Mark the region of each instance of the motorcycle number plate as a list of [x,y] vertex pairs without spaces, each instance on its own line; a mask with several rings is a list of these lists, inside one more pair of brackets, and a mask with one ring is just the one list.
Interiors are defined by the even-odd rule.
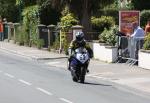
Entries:
[[87,61],[88,59],[88,55],[86,54],[77,54],[77,59],[81,62],[83,63]]

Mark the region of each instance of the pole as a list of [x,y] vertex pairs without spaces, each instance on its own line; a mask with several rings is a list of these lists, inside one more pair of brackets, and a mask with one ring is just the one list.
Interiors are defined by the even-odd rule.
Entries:
[[62,32],[60,28],[60,44],[59,53],[63,52],[62,51]]

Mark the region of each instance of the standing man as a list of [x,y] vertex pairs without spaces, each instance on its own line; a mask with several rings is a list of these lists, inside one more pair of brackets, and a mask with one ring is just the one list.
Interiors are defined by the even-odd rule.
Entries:
[[133,33],[131,36],[131,37],[135,38],[139,38],[142,37],[140,38],[144,37],[145,33],[143,29],[139,26],[137,22],[134,22],[133,25],[134,32]]
[[0,41],[3,41],[4,40],[3,27],[2,19],[0,19]]
[[137,59],[138,57],[138,50],[142,48],[144,42],[144,38],[145,32],[139,25],[137,22],[135,22],[131,25],[133,26],[133,30],[134,30],[132,34],[127,36],[131,37],[130,38],[129,47],[130,53],[130,57],[134,59]]

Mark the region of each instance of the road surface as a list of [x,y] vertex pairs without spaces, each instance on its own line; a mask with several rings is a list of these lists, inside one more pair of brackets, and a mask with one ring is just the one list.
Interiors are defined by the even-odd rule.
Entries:
[[52,66],[46,65],[48,61],[40,61],[34,60],[27,58],[22,57],[9,53],[3,52],[5,51],[0,51],[0,103],[149,103],[150,99],[150,98],[146,97],[143,95],[139,95],[135,94],[131,91],[129,91],[127,87],[122,87],[113,83],[103,80],[93,78],[89,77],[86,78],[86,84],[74,83],[71,79],[70,73],[66,70],[59,67]]

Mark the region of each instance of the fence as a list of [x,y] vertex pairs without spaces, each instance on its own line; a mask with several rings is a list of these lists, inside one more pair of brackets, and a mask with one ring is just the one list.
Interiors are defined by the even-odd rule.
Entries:
[[85,35],[85,39],[89,41],[94,40],[98,40],[98,35],[99,37],[100,32],[86,32]]
[[[53,25],[45,26],[47,25],[38,25],[38,27],[36,29],[36,33],[32,33],[30,29],[29,31],[29,33],[26,33],[24,29],[23,27],[22,29],[22,25],[20,25],[17,23],[7,23],[3,26],[5,27],[4,30],[5,28],[4,34],[6,35],[4,35],[6,40],[10,41],[11,40],[15,42],[16,44],[16,42],[21,44],[21,42],[23,46],[24,44],[24,42],[29,42],[29,45],[32,46],[32,43],[34,47],[35,46],[37,45],[34,43],[38,43],[37,42],[33,42],[35,38],[36,39],[42,39],[44,40],[44,44],[43,47],[48,48],[53,48],[59,50],[64,50],[66,47],[66,42],[68,43],[67,46],[73,39],[73,31],[72,29],[68,32],[63,33],[65,34],[64,36],[62,31],[62,33],[60,33],[60,27],[57,27]],[[98,40],[98,37],[100,33],[98,32],[85,32],[85,39],[88,41]],[[65,38],[66,40],[62,39]],[[29,28],[31,29],[33,28]]]
[[139,48],[140,50],[143,46],[144,42],[144,37],[133,37],[119,36],[118,39],[118,62],[123,62],[124,60],[127,64],[132,65],[136,64],[138,61],[138,54]]

